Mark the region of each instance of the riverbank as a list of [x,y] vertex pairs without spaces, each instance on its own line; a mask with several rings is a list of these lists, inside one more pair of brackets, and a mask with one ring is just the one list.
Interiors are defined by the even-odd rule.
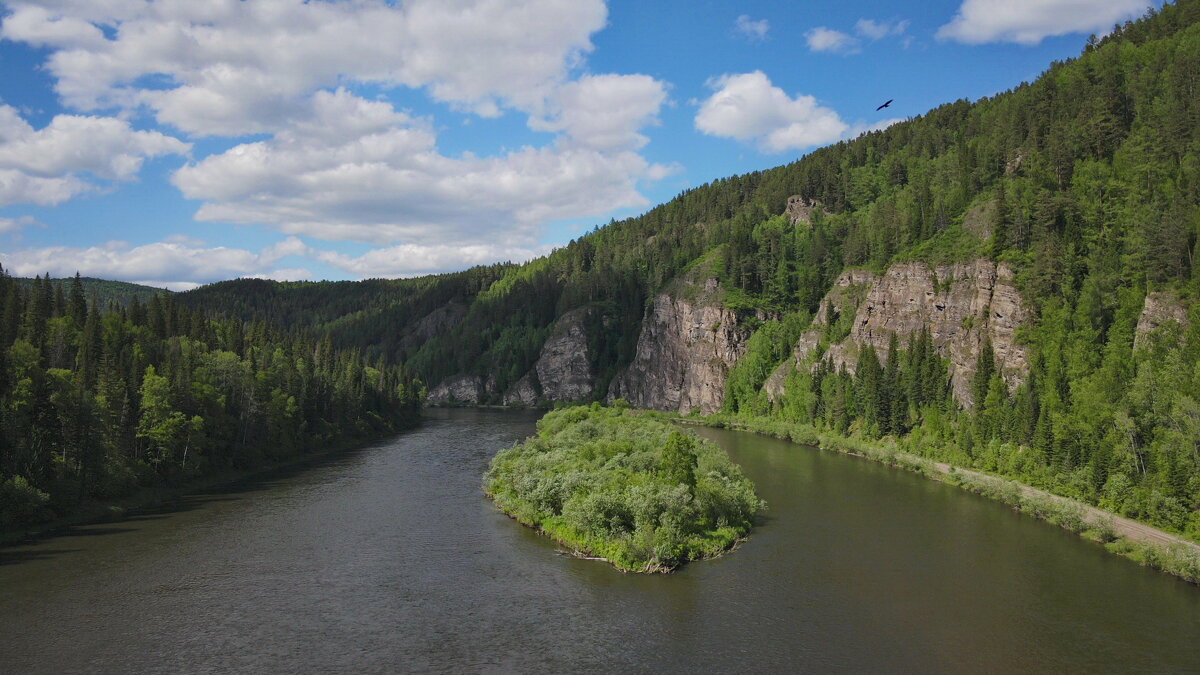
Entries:
[[391,436],[414,428],[420,424],[419,419],[416,423],[376,436],[343,440],[331,446],[256,467],[224,471],[190,480],[176,486],[153,486],[141,488],[123,499],[85,503],[73,513],[47,521],[0,530],[0,548],[55,535],[74,527],[119,521],[175,502],[187,495],[200,493],[301,466],[337,454],[365,446]]
[[1072,499],[1053,494],[1012,480],[902,452],[893,443],[886,441],[872,442],[838,435],[806,425],[789,423],[773,418],[736,419],[715,415],[701,418],[674,416],[680,423],[746,431],[875,461],[923,475],[931,479],[954,485],[1006,504],[1021,512],[1057,525],[1085,539],[1101,544],[1110,552],[1162,571],[1194,584],[1200,585],[1200,545],[1179,536]]

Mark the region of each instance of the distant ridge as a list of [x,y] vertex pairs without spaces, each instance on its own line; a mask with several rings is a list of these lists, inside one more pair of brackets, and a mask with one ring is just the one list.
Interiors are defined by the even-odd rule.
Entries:
[[[80,277],[85,293],[90,298],[94,292],[105,305],[113,301],[125,307],[135,298],[144,303],[154,296],[165,293],[171,293],[170,290],[127,282],[102,279],[93,277]],[[17,282],[23,290],[29,288],[33,282],[33,278],[14,277],[13,280]],[[53,285],[62,284],[65,292],[73,278],[58,278],[50,280]]]

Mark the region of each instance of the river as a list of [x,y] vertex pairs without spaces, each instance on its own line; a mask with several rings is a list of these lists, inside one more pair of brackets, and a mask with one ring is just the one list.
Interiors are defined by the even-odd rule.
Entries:
[[1200,589],[1108,554],[1100,547],[961,490],[870,462],[738,432],[701,430],[725,447],[757,485],[770,510],[739,551],[665,576],[623,575],[605,564],[558,555],[555,545],[499,513],[482,495],[480,477],[493,453],[533,432],[534,413],[434,409],[420,428],[388,440],[216,491],[187,497],[175,506],[120,522],[88,526],[26,545],[0,549],[0,669],[5,672],[554,671],[781,671],[992,672],[1195,671],[1200,666]]

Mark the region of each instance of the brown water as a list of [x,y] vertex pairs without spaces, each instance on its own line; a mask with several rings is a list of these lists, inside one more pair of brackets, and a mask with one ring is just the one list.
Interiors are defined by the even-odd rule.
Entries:
[[0,672],[315,671],[806,671],[1175,672],[1200,670],[1200,590],[1106,553],[1101,548],[963,491],[868,462],[737,432],[704,431],[731,451],[771,506],[767,516],[748,542],[734,553],[666,576],[625,576],[604,564],[559,556],[551,543],[503,516],[480,493],[480,477],[493,453],[532,432],[533,414],[495,411],[433,411],[419,430],[296,470],[185,500],[176,508],[117,523],[77,528],[71,534],[0,551]]

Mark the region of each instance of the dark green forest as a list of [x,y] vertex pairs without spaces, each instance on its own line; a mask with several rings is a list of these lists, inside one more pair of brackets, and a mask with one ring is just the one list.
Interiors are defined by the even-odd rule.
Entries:
[[80,511],[90,503],[117,501],[134,495],[140,488],[171,487],[217,473],[243,470],[399,429],[414,423],[419,413],[421,385],[409,372],[378,358],[368,360],[355,350],[336,350],[329,339],[315,340],[292,331],[280,331],[264,321],[220,321],[177,305],[171,294],[152,295],[145,304],[133,294],[126,305],[104,301],[96,289],[89,295],[79,277],[63,284],[43,277],[26,284],[0,271],[0,529],[34,523]]
[[[728,380],[727,415],[772,416],[866,438],[898,436],[912,452],[1006,474],[1200,539],[1200,322],[1196,265],[1200,228],[1200,1],[1180,0],[1088,41],[1077,58],[1053,64],[1035,81],[978,101],[957,100],[899,124],[821,149],[785,166],[712,181],[636,217],[610,223],[539,260],[417,280],[303,284],[235,280],[181,295],[179,304],[246,320],[269,303],[272,320],[287,331],[300,327],[343,348],[407,363],[428,383],[459,372],[494,376],[501,392],[529,370],[555,319],[576,307],[595,304],[617,319],[594,327],[593,354],[602,397],[609,378],[631,360],[647,299],[703,257],[721,279],[725,301],[755,333],[748,353]],[[784,359],[842,270],[861,267],[879,272],[898,261],[953,262],[982,258],[1007,263],[1032,316],[1017,337],[1030,353],[1030,372],[1017,391],[1007,389],[985,350],[972,390],[978,405],[965,409],[949,397],[944,363],[919,335],[898,344],[882,362],[867,358],[854,375],[823,368],[794,376],[783,399],[770,404],[760,391],[765,377]],[[1186,326],[1168,328],[1134,348],[1135,328],[1147,293],[1169,291],[1191,314]],[[423,339],[403,339],[418,317],[447,301],[461,305],[465,316],[446,332]],[[811,223],[794,225],[782,215],[791,194],[817,201]],[[827,329],[825,342],[848,332],[847,316]]]

